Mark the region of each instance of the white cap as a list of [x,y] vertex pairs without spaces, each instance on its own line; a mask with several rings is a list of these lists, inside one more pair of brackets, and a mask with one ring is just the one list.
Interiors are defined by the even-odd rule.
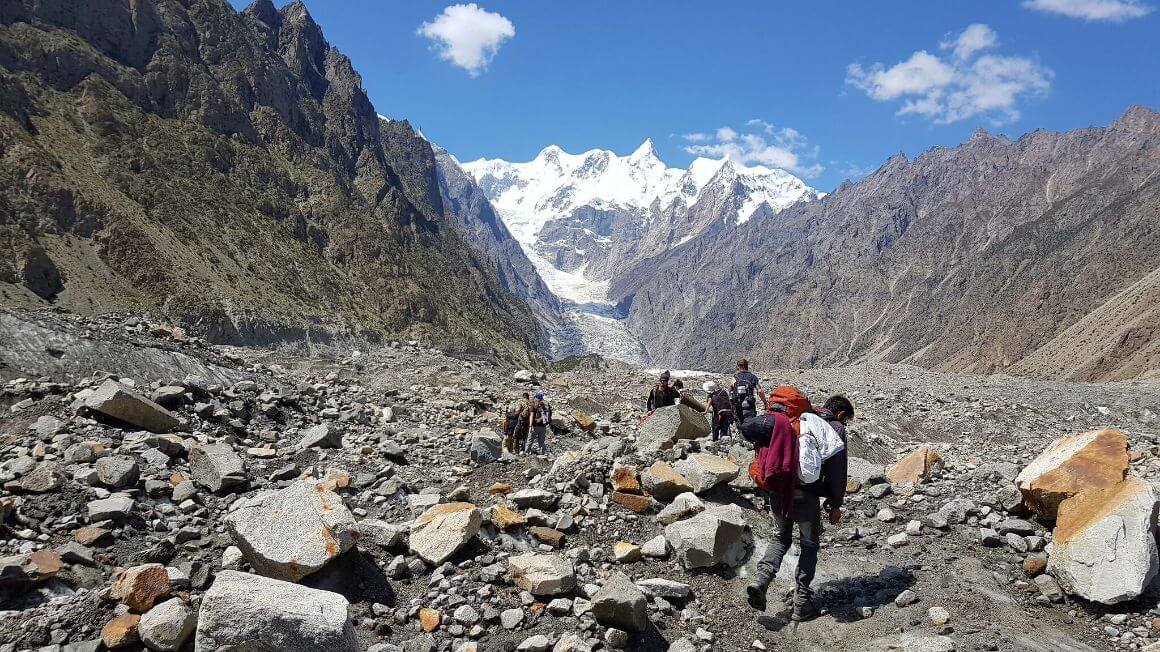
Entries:
[[715,393],[718,389],[718,384],[714,381],[710,380],[703,383],[702,388],[705,392],[710,393]]

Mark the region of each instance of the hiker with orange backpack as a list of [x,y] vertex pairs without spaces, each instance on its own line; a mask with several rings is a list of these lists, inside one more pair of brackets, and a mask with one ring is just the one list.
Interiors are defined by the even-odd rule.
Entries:
[[[793,386],[779,386],[768,395],[768,409],[765,415],[748,418],[741,426],[742,435],[754,444],[757,453],[749,471],[756,485],[765,494],[777,533],[759,563],[753,580],[746,588],[749,604],[757,609],[765,610],[767,590],[792,542],[793,526],[797,523],[801,551],[795,576],[796,585],[791,618],[796,621],[811,619],[819,614],[810,586],[816,571],[822,524],[818,496],[805,488],[821,480],[824,462],[844,450],[844,441],[825,420],[815,413],[807,398]],[[836,523],[841,511],[830,514],[831,523]]]

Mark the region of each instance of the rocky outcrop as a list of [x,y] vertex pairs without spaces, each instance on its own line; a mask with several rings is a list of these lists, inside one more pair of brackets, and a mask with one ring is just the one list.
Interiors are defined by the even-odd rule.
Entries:
[[1067,591],[1090,601],[1113,604],[1133,599],[1141,594],[1155,577],[1160,566],[1156,541],[1157,496],[1149,482],[1130,477],[1114,485],[1087,490],[1065,500],[1059,505],[1057,522],[1053,534],[1047,569]]
[[1063,501],[1084,491],[1110,487],[1123,481],[1128,472],[1129,463],[1128,440],[1123,432],[1111,429],[1102,429],[1081,434],[1065,436],[1056,440],[1020,472],[1015,481],[1023,497],[1024,504],[1043,517],[1053,519]]

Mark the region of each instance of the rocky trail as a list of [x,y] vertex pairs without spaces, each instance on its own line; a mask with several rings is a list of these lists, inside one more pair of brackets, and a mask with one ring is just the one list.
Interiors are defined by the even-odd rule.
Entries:
[[[1160,594],[1149,585],[1156,570],[1154,483],[1160,474],[1160,382],[1077,383],[938,373],[895,364],[812,370],[758,370],[765,384],[793,384],[820,404],[830,393],[845,392],[858,409],[850,428],[851,476],[844,519],[824,532],[816,587],[824,616],[795,624],[778,598],[791,588],[795,551],[788,555],[764,614],[747,606],[743,590],[771,534],[771,522],[745,471],[754,452],[739,439],[710,444],[704,419],[686,407],[666,408],[638,427],[650,374],[590,357],[531,373],[449,356],[414,342],[398,342],[370,351],[251,349],[216,346],[139,315],[80,317],[54,312],[2,311],[0,339],[0,650],[528,650],[1118,650],[1151,649],[1160,638]],[[502,453],[497,432],[505,405],[532,386],[544,391],[556,414],[546,456],[515,457]]]

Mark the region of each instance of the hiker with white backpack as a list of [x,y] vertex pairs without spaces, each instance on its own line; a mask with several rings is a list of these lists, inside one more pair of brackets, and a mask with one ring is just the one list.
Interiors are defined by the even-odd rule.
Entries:
[[[797,524],[801,551],[795,576],[796,583],[791,618],[796,621],[811,619],[819,614],[810,585],[815,575],[822,528],[819,495],[825,495],[831,524],[837,523],[841,516],[841,497],[831,497],[829,488],[837,484],[837,473],[845,474],[845,438],[826,419],[816,413],[805,396],[793,386],[779,386],[769,394],[766,414],[746,419],[741,426],[742,435],[755,445],[755,458],[749,469],[751,478],[766,497],[777,532],[759,563],[753,581],[747,586],[748,602],[756,609],[765,610],[767,590],[792,542],[793,526]],[[852,417],[853,407],[835,406],[846,419]],[[841,486],[844,493],[846,478],[841,477]],[[823,477],[827,471],[836,477]]]

